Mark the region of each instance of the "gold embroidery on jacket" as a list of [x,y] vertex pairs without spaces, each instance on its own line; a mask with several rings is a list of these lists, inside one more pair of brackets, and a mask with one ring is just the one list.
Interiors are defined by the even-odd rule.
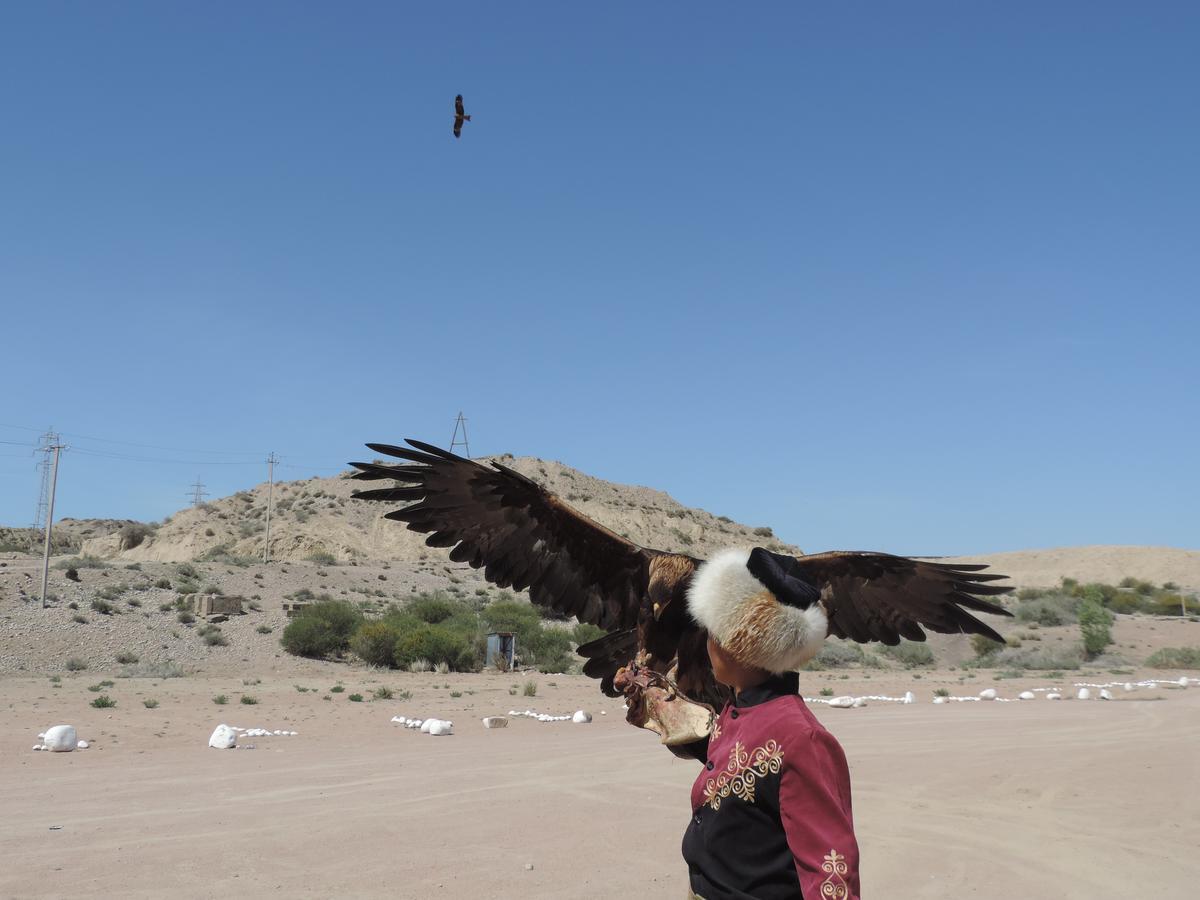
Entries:
[[719,739],[721,732],[720,717],[714,718],[710,737],[713,741]]
[[843,900],[849,896],[849,891],[843,876],[847,875],[848,869],[845,856],[838,853],[834,848],[829,853],[825,855],[821,870],[827,873],[826,879],[822,882],[820,897],[825,898],[833,898],[833,900]]
[[763,745],[749,752],[745,750],[740,741],[736,741],[725,769],[716,777],[705,781],[705,804],[715,810],[719,809],[722,801],[731,794],[749,803],[755,803],[755,788],[758,778],[779,773],[782,767],[783,751],[777,741],[769,740]]

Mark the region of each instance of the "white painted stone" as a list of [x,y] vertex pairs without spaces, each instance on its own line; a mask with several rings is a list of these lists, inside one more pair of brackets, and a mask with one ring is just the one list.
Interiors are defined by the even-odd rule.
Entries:
[[1099,694],[1099,698],[1102,700],[1112,700],[1112,695],[1108,689],[1102,689]]
[[583,710],[577,710],[571,718],[572,722],[578,724],[589,723],[593,720],[591,714]]
[[237,735],[235,731],[227,725],[220,723],[209,738],[208,746],[217,749],[229,749],[236,746]]
[[489,716],[482,719],[483,726],[488,729],[503,728],[507,727],[508,722],[508,718],[503,716]]
[[1135,690],[1134,684],[1130,683],[1125,683],[1122,688],[1127,692],[1131,692]]
[[905,704],[911,704],[916,702],[915,694],[911,691],[907,691],[901,701]]
[[1180,687],[1185,688],[1189,687],[1189,680],[1185,675],[1179,679],[1178,683]]
[[842,696],[833,698],[829,702],[829,706],[837,708],[850,708],[854,706],[855,699],[850,696]]
[[1023,691],[1018,695],[1018,699],[1023,700],[1032,700],[1036,698],[1036,695],[1031,691]]
[[1091,700],[1091,691],[1087,688],[1080,688],[1077,694],[1077,699],[1082,700]]
[[436,720],[431,718],[423,721],[419,727],[420,733],[430,733],[433,724]]
[[429,730],[429,734],[436,736],[443,735],[449,735],[453,733],[452,728],[452,723],[442,720],[434,720]]
[[938,705],[947,703],[947,698],[942,696],[937,696],[933,698],[933,703]]
[[43,749],[42,745],[38,744],[34,744],[32,748],[33,751],[40,751]]
[[1046,694],[1046,700],[1058,700],[1062,699],[1062,694],[1057,692],[1051,692]]
[[47,749],[57,752],[67,752],[75,750],[78,740],[75,727],[68,725],[56,725],[47,730],[44,737],[44,744]]
[[86,740],[80,740],[77,744],[77,749],[88,749],[89,745]]
[[994,688],[989,688],[979,692],[979,698],[986,701],[995,700],[997,696],[997,692]]

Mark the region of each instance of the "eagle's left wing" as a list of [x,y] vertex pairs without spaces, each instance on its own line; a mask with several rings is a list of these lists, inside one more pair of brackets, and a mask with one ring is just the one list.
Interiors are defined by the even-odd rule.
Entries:
[[994,629],[971,614],[967,610],[1011,617],[1009,610],[982,597],[1008,593],[1013,588],[989,583],[1007,576],[983,572],[985,565],[949,564],[871,552],[837,551],[794,557],[771,553],[781,578],[796,578],[819,591],[820,601],[828,616],[828,634],[860,642],[879,641],[893,646],[902,638],[925,641],[924,627],[939,633],[981,634],[1003,644],[1003,639]]

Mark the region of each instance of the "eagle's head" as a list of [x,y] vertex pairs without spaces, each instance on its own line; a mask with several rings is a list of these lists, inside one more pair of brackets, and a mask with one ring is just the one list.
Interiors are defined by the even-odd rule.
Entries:
[[828,622],[816,587],[788,573],[781,564],[785,559],[762,548],[722,550],[698,568],[688,588],[688,608],[691,615],[718,643],[741,663],[776,673],[799,670],[817,654],[827,633]]

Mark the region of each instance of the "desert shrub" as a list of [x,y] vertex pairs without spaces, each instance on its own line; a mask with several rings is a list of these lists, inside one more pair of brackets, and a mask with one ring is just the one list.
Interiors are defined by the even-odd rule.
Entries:
[[192,613],[182,609],[177,615],[177,621],[183,624],[190,624],[195,622],[195,617]]
[[773,528],[764,526],[762,527],[757,527],[753,529],[753,534],[757,536],[766,537],[773,537]]
[[138,655],[128,651],[124,651],[116,654],[115,659],[118,664],[136,664],[139,660]]
[[306,559],[319,565],[330,566],[336,566],[338,561],[334,555],[324,551],[317,551],[307,555]]
[[489,604],[479,613],[488,631],[513,632],[516,638],[516,655],[523,664],[537,666],[540,670],[550,672],[565,672],[573,661],[570,646],[572,633],[560,628],[544,625],[539,614],[530,604],[501,599]]
[[527,680],[524,684],[522,690],[523,696],[532,697],[536,696],[538,684],[532,680]]
[[1005,645],[981,634],[972,634],[970,641],[971,645],[975,653],[977,658],[985,658],[1000,651]]
[[351,638],[362,622],[362,613],[349,603],[327,599],[323,599],[304,608],[284,629],[281,642],[286,651],[295,655],[317,658],[343,652],[349,648]]
[[87,624],[89,620],[84,616],[80,614],[76,614],[72,616],[72,622],[79,624]]
[[176,572],[180,577],[190,579],[197,579],[199,576],[197,569],[189,563],[180,563],[176,568]]
[[251,695],[242,694],[240,697],[240,703],[246,705],[257,705],[258,701],[257,698]]
[[827,687],[821,688],[819,692],[820,696],[825,697],[833,696],[834,692],[832,688]]
[[574,627],[571,633],[573,642],[580,646],[603,637],[607,632],[603,629],[589,623],[579,622]]
[[273,632],[273,627],[263,624],[259,624],[255,629],[257,633],[262,634],[269,634]]
[[362,623],[356,631],[350,641],[350,650],[370,665],[394,667],[396,663],[395,650],[397,642],[401,636],[401,629],[393,622],[380,620]]
[[1151,598],[1146,598],[1143,602],[1143,609],[1156,615],[1171,616],[1177,617],[1186,615],[1184,598],[1180,594],[1167,592],[1158,592]]
[[81,580],[76,567],[67,567],[65,574],[66,579],[74,582],[78,582]]
[[940,687],[934,690],[934,695],[938,697],[946,697],[950,696],[950,691],[946,688]]
[[228,646],[228,640],[220,629],[214,626],[203,632],[201,636],[204,642],[208,646]]
[[378,700],[388,700],[393,699],[394,693],[391,689],[385,686],[381,686],[374,691],[373,694],[374,698]]
[[472,636],[457,632],[443,625],[436,625],[420,622],[410,629],[402,633],[395,643],[393,651],[396,664],[405,668],[418,660],[423,660],[435,665],[442,664],[462,672],[476,669],[477,643]]
[[1060,647],[1044,646],[1014,649],[1009,648],[1003,649],[998,652],[975,660],[972,665],[979,667],[1019,670],[1074,670],[1079,669],[1084,659],[1084,651],[1082,645],[1067,645]]
[[1085,597],[1079,606],[1078,617],[1085,653],[1089,659],[1097,657],[1112,641],[1111,628],[1113,621],[1113,615],[1092,597]]
[[158,578],[154,583],[154,587],[161,589],[170,589],[172,585],[169,579],[165,578]]
[[898,645],[882,645],[881,650],[885,655],[901,663],[907,668],[936,665],[934,655],[927,643],[902,640]]
[[407,668],[409,672],[418,673],[428,672],[432,670],[432,665],[427,659],[416,659],[407,664]]
[[151,535],[151,529],[146,525],[139,523],[130,523],[123,526],[118,532],[119,538],[119,544],[122,550],[134,548],[142,544],[147,536]]
[[356,693],[352,693],[346,698],[351,702],[362,702],[364,698],[362,694]]
[[81,569],[85,568],[94,569],[104,569],[109,568],[109,564],[98,558],[93,556],[84,555],[82,556],[65,559],[55,563],[54,568],[59,569]]
[[1141,611],[1143,602],[1142,598],[1135,593],[1126,591],[1118,591],[1108,603],[1108,607],[1112,612],[1120,614],[1132,614]]
[[404,607],[404,611],[423,622],[436,625],[443,622],[462,610],[465,606],[459,601],[454,600],[443,594],[442,593],[420,595],[412,600]]
[[228,697],[223,694],[213,696],[212,701],[217,705],[226,705],[228,702]]
[[105,600],[101,599],[96,599],[91,602],[90,607],[93,611],[103,615],[110,615],[113,613],[114,609],[113,605]]
[[1147,667],[1162,669],[1200,669],[1200,647],[1184,647],[1180,648],[1162,648],[1150,656],[1146,661]]
[[97,708],[111,708],[117,706],[117,701],[113,700],[107,695],[100,695],[91,701],[90,706]]
[[1049,595],[1044,597],[1019,603],[1016,610],[1016,617],[1023,622],[1035,622],[1042,626],[1050,627],[1064,625],[1076,621],[1076,609],[1078,602],[1074,597],[1059,595]]
[[1029,600],[1038,599],[1047,595],[1050,591],[1043,588],[1038,588],[1026,587],[1018,590],[1015,595],[1018,600]]
[[825,641],[816,657],[806,665],[805,669],[816,671],[831,668],[843,668],[864,663],[864,654],[862,648],[856,643],[835,639]]
[[70,657],[65,663],[65,668],[69,671],[80,671],[85,670],[89,667],[87,661],[79,657]]
[[149,698],[142,701],[145,708],[152,709],[159,707],[159,702],[157,699]]

